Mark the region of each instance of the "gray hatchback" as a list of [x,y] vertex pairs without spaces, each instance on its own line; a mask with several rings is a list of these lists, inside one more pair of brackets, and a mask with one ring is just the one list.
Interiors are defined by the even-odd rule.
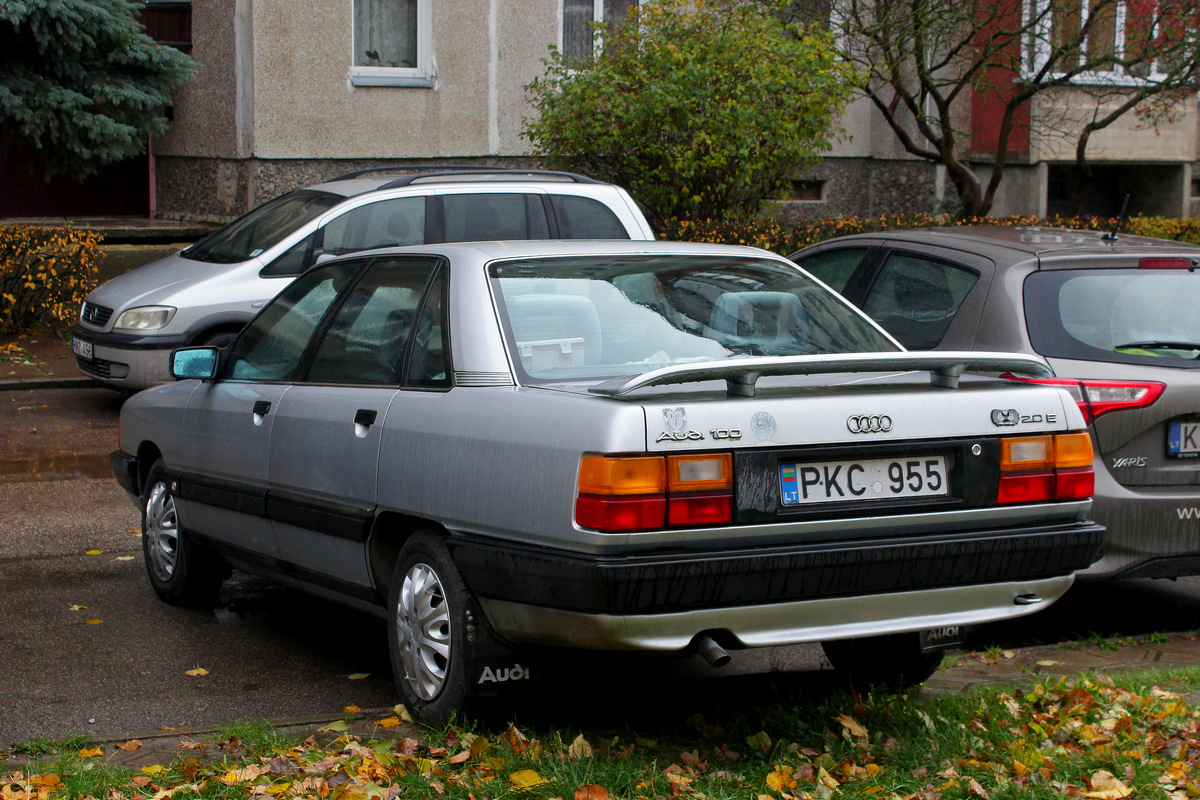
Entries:
[[1040,382],[1065,386],[1075,397],[1093,435],[1096,450],[1094,518],[1107,528],[1104,556],[1080,576],[1086,578],[1173,577],[1200,573],[1200,274],[1200,247],[1157,239],[1085,231],[1036,228],[960,227],[882,232],[834,239],[799,251],[789,258],[858,305],[907,347],[916,349],[1009,350],[1044,355],[1057,376]]

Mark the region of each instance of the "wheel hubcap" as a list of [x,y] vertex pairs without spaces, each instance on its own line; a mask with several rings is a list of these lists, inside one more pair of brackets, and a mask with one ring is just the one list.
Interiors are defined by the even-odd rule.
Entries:
[[437,696],[445,684],[451,652],[451,634],[450,611],[442,585],[435,571],[426,564],[418,563],[411,567],[405,577],[395,612],[400,654],[406,680],[413,691],[421,700],[430,701]]
[[150,566],[156,578],[163,582],[168,582],[175,572],[178,555],[179,538],[175,506],[173,498],[165,483],[159,482],[152,487],[146,503],[145,514],[145,528],[143,535],[147,541],[147,550]]

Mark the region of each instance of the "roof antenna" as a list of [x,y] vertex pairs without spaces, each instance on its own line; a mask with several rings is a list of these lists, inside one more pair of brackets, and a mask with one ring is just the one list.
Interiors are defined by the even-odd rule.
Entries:
[[1103,235],[1102,240],[1109,242],[1116,242],[1118,239],[1118,235],[1119,230],[1127,225],[1128,221],[1128,207],[1130,196],[1127,192],[1124,197],[1118,218],[1113,230]]

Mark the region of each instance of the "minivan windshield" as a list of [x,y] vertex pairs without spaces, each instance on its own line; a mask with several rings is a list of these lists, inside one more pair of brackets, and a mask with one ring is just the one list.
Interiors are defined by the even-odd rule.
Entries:
[[498,262],[491,267],[491,280],[503,316],[512,362],[532,381],[568,381],[620,376],[678,364],[750,356],[780,356],[892,351],[901,349],[859,311],[791,265],[763,258],[641,254],[637,255],[539,258]]
[[256,257],[311,220],[317,217],[345,199],[339,195],[309,190],[300,190],[280,196],[251,211],[182,252],[181,256],[194,260],[219,263],[238,263]]

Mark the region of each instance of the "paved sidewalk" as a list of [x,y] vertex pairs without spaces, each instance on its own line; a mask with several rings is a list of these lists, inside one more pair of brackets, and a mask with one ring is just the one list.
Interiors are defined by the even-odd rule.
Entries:
[[41,334],[26,334],[0,339],[0,390],[18,390],[48,388],[87,387],[99,385],[78,370],[70,350],[70,343],[59,338],[54,333]]

